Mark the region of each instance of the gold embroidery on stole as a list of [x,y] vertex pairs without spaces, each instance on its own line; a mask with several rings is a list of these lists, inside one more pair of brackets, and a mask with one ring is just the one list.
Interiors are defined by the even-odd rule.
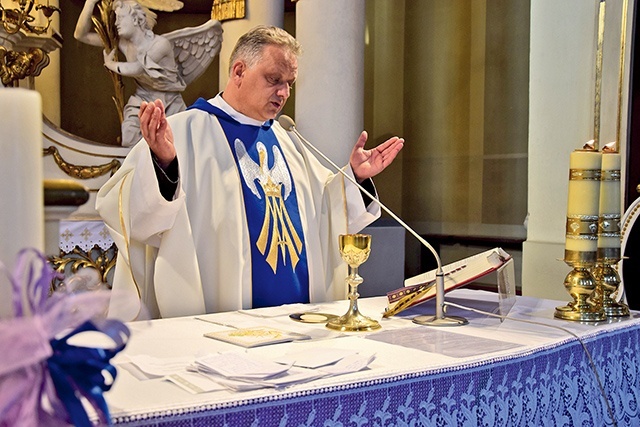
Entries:
[[256,146],[259,156],[259,164],[250,158],[242,141],[236,138],[235,145],[236,152],[241,173],[245,182],[254,195],[260,199],[262,198],[255,185],[255,180],[258,181],[265,195],[265,212],[261,230],[256,242],[256,246],[262,255],[266,254],[265,258],[275,274],[277,270],[280,253],[286,266],[286,253],[290,256],[293,270],[300,259],[299,255],[303,248],[303,242],[297,232],[286,208],[285,201],[289,195],[292,187],[289,171],[282,154],[277,146],[273,146],[274,164],[272,168],[268,170],[268,156],[266,148],[263,143],[257,142]]

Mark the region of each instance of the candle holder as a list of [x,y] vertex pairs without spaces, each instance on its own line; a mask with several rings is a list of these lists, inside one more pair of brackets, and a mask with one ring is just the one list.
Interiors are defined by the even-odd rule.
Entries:
[[609,262],[598,262],[592,272],[596,285],[593,300],[596,305],[604,312],[607,317],[625,317],[631,315],[627,304],[620,303],[611,298],[611,295],[617,291],[621,281],[615,268]]
[[[593,298],[594,303],[601,308],[608,317],[625,317],[630,315],[629,309],[626,304],[620,303],[611,298],[611,295],[617,291],[621,282],[620,278],[616,270],[613,266],[618,264],[621,259],[621,249],[619,245],[611,247],[599,247],[597,254],[597,261],[595,266],[591,272],[596,282],[596,288]],[[620,215],[606,215],[601,217],[599,222],[600,238],[610,238],[617,242],[620,242]]]
[[348,297],[350,304],[348,311],[343,315],[333,319],[326,324],[327,328],[343,331],[369,331],[378,329],[381,327],[378,321],[362,315],[359,311],[357,302],[359,295],[356,288],[364,281],[358,273],[358,267],[367,260],[370,254],[371,239],[371,235],[361,234],[348,234],[339,236],[339,247],[342,258],[348,265],[348,275],[345,280],[348,285],[349,292]]
[[[590,270],[595,265],[597,257],[596,250],[565,250],[564,262],[573,268],[564,281],[565,288],[574,300],[564,306],[556,307],[554,317],[566,320],[589,322],[603,321],[607,318],[601,306],[596,305],[591,299],[596,287],[596,282]],[[591,241],[597,239],[596,232],[598,218],[582,217],[580,218],[567,218],[567,238],[574,241]]]
[[566,320],[588,322],[605,321],[607,318],[602,308],[590,300],[596,288],[596,282],[589,269],[594,264],[576,263],[572,263],[565,260],[574,269],[565,277],[564,286],[573,299],[565,306],[556,307],[554,317]]
[[621,232],[620,225],[621,217],[619,209],[620,203],[620,155],[608,145],[603,148],[603,161],[601,177],[600,204],[600,214],[598,222],[598,241],[596,266],[592,271],[596,284],[596,290],[592,299],[604,312],[610,318],[630,316],[628,305],[616,302],[610,295],[617,291],[621,281],[614,266],[621,260]]

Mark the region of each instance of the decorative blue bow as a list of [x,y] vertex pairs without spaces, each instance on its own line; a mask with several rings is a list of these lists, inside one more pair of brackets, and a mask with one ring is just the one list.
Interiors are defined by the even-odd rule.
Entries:
[[[125,347],[130,333],[127,327],[121,322],[108,319],[97,322],[86,322],[67,335],[60,339],[54,339],[50,341],[53,351],[53,355],[47,359],[48,368],[59,398],[66,408],[71,421],[76,426],[93,426],[80,399],[81,395],[89,400],[98,413],[102,423],[111,425],[110,415],[103,393],[110,389],[117,375],[116,368],[110,364],[110,360]],[[107,335],[115,342],[116,347],[112,349],[81,347],[70,345],[67,341],[75,335],[86,331],[97,331]],[[110,379],[104,376],[111,375]]]

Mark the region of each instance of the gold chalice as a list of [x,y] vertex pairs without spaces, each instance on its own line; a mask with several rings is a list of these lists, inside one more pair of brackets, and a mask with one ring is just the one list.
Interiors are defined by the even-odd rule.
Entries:
[[347,313],[330,321],[326,325],[328,328],[342,331],[369,331],[377,329],[381,327],[377,321],[363,315],[359,311],[357,302],[359,295],[356,288],[364,281],[358,273],[358,267],[368,259],[370,253],[371,241],[371,236],[363,234],[347,234],[339,236],[339,247],[342,258],[348,265],[348,275],[345,280],[348,285],[350,305]]

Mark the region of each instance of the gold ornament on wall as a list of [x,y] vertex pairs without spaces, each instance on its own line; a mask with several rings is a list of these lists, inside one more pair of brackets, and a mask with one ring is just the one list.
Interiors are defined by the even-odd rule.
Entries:
[[40,75],[41,71],[49,64],[50,60],[48,54],[43,50],[39,48],[32,48],[25,52],[9,50],[0,45],[0,79],[3,85],[9,87],[18,85],[18,81],[28,77],[34,77]]
[[51,146],[43,150],[43,156],[52,155],[55,162],[61,170],[71,177],[79,179],[90,179],[102,176],[108,173],[114,174],[121,165],[120,161],[113,159],[111,162],[101,165],[88,166],[84,165],[75,165],[64,160],[56,147]]
[[243,19],[245,16],[245,0],[214,0],[212,6],[211,17],[212,19],[220,21],[236,19]]
[[[27,33],[40,35],[47,32],[51,24],[51,18],[54,12],[60,13],[60,9],[54,6],[40,4],[35,0],[13,0],[13,3],[18,3],[19,8],[9,9],[5,8],[0,3],[0,18],[4,31],[9,34],[15,34],[21,30]],[[32,25],[36,18],[31,14],[34,9],[37,13],[39,10],[47,20],[47,24],[43,26]]]
[[[0,20],[2,24],[0,32],[9,35],[18,34],[22,36],[35,35],[41,35],[47,33],[50,27],[53,13],[61,10],[54,6],[40,4],[35,0],[12,0],[19,7],[11,9],[4,7],[0,2]],[[32,47],[27,50],[16,50],[8,49],[4,46],[0,46],[0,79],[3,85],[11,87],[18,86],[19,80],[40,75],[41,71],[49,64],[50,60],[47,52],[39,47]],[[36,17],[40,13],[46,20],[46,25],[35,25]]]

